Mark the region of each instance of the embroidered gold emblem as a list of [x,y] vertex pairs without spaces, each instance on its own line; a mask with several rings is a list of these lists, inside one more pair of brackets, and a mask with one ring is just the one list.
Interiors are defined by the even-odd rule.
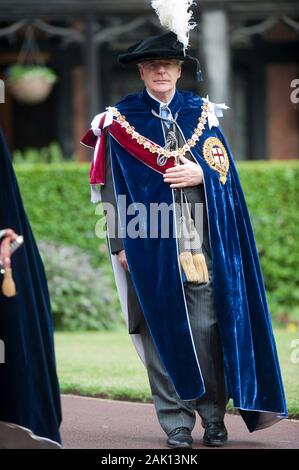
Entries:
[[220,174],[220,180],[222,184],[225,184],[227,179],[227,175],[229,168],[229,160],[226,149],[222,143],[219,139],[214,137],[209,137],[211,138],[206,139],[203,146],[203,154],[205,159],[211,168],[216,171]]

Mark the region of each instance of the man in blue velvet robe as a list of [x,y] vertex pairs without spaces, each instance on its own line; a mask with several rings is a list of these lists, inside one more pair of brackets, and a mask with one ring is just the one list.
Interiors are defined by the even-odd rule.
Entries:
[[[106,210],[110,253],[123,309],[126,313],[130,333],[147,370],[155,407],[160,424],[167,435],[167,445],[171,447],[192,447],[191,433],[195,423],[195,410],[201,417],[204,430],[203,443],[212,446],[223,445],[227,439],[224,417],[227,400],[231,398],[251,431],[268,426],[287,415],[284,393],[258,256],[248,212],[233,158],[219,126],[220,107],[192,93],[176,90],[176,84],[181,74],[181,63],[187,59],[182,45],[173,32],[151,37],[131,47],[119,60],[124,65],[137,64],[145,87],[144,92],[127,96],[113,108],[95,118],[82,142],[96,148],[91,173],[93,201],[97,201],[97,187],[101,184],[101,198]],[[181,215],[176,208],[153,222],[149,213],[152,204],[183,207],[182,196],[191,208],[186,220],[195,223],[201,243],[190,249],[180,242]],[[163,237],[162,226],[166,219],[174,236]],[[109,215],[108,204],[118,208],[119,219],[115,220]],[[137,222],[140,230],[138,235],[130,233],[129,226]],[[149,236],[149,226],[154,223],[158,236]],[[122,228],[121,235],[115,235],[113,228]],[[138,210],[142,205],[147,211]]]

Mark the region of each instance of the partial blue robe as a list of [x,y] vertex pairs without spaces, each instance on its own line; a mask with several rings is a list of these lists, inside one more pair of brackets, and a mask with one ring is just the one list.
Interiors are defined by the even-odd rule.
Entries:
[[46,448],[60,447],[60,437],[59,428],[61,421],[61,412],[59,388],[56,370],[53,336],[53,324],[47,283],[42,261],[23,206],[18,186],[4,137],[0,130],[0,229],[10,228],[24,237],[24,244],[12,256],[12,266],[17,295],[9,298],[0,294],[0,339],[4,347],[4,363],[0,363],[0,446],[18,448],[18,446]]

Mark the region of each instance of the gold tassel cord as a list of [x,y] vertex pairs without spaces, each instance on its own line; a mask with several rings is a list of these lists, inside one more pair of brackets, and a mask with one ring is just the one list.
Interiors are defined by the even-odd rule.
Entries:
[[199,283],[200,281],[198,273],[194,265],[192,255],[190,251],[185,251],[180,253],[179,257],[182,268],[183,268],[188,282],[192,282]]
[[[202,251],[202,243],[198,233],[195,227],[194,220],[192,219],[188,201],[186,195],[182,189],[180,191],[181,201],[178,219],[177,221],[179,229],[178,231],[179,253],[180,251],[179,257],[180,263],[186,276],[187,282],[193,282],[197,284],[209,282],[209,276],[208,269],[205,257]],[[187,217],[183,214],[187,212]]]
[[[185,243],[186,245],[186,237],[188,240],[188,245],[187,250],[191,253],[192,257],[192,262],[196,275],[193,276],[197,283],[205,283],[209,282],[209,276],[208,269],[205,257],[202,251],[202,243],[198,232],[195,226],[194,221],[192,218],[188,200],[185,194],[182,189],[181,196],[181,209],[184,213],[184,208],[187,213],[187,219],[183,217],[185,223],[183,226],[186,233]],[[183,199],[186,199],[184,204]]]
[[16,295],[16,287],[12,276],[12,272],[11,268],[6,268],[4,274],[4,276],[2,284],[2,292],[4,296],[8,297],[12,297]]
[[208,283],[209,281],[209,275],[207,266],[205,258],[203,254],[204,253],[194,253],[196,254],[192,254],[193,262],[195,268],[199,279],[200,284],[201,283]]
[[202,251],[202,243],[198,233],[194,225],[193,219],[189,219],[190,223],[189,222],[190,238],[190,244],[193,261],[193,263],[198,274],[200,284],[201,283],[205,283],[209,282],[209,276],[208,269],[205,256]]
[[186,278],[188,282],[193,282],[198,283],[199,277],[194,265],[191,251],[190,246],[190,240],[185,216],[180,215],[178,218],[178,225],[179,229],[178,231],[179,253],[179,258],[181,266],[185,272]]

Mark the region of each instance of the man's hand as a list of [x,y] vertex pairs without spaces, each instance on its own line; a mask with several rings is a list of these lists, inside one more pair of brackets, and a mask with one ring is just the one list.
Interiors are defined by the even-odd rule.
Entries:
[[124,270],[129,271],[129,269],[125,253],[125,250],[121,250],[118,254],[118,259],[123,269],[126,269]]
[[203,182],[203,172],[201,167],[196,163],[191,161],[184,156],[180,156],[180,159],[183,164],[177,165],[175,167],[167,169],[163,175],[165,183],[170,183],[170,188],[182,188],[192,186],[197,186]]
[[1,243],[0,252],[0,257],[2,265],[6,268],[10,268],[11,263],[10,256],[10,243],[15,240],[17,239],[18,235],[11,229],[6,229],[5,232],[4,237]]

